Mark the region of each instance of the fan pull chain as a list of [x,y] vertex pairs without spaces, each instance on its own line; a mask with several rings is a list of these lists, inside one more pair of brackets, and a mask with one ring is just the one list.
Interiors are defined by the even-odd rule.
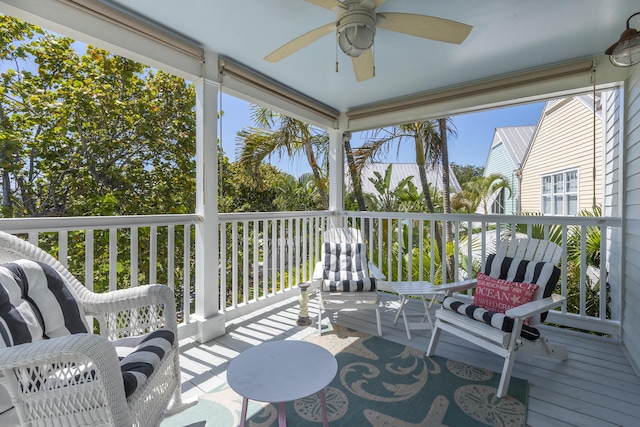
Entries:
[[335,52],[335,57],[336,61],[335,62],[335,72],[337,73],[339,72],[338,53],[338,39],[336,34]]

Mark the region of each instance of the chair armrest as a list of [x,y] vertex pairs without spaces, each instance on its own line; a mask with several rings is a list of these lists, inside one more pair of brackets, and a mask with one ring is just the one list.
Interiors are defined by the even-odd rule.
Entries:
[[477,279],[471,279],[462,281],[445,284],[435,286],[437,289],[442,292],[446,295],[450,295],[453,293],[474,288],[477,283]]
[[[118,290],[100,294],[92,293],[90,298],[82,301],[87,316],[97,316],[101,323],[101,327],[105,326],[105,317],[110,339],[132,335],[126,333],[122,335],[123,327],[129,326],[133,335],[143,333],[163,327],[177,333],[175,298],[172,289],[164,285],[153,284]],[[118,336],[112,335],[117,327],[118,328]]]
[[549,297],[529,302],[505,311],[505,315],[515,318],[520,318],[525,319],[530,317],[553,309],[560,306],[566,299],[566,297],[557,294],[553,294]]
[[382,280],[382,281],[386,280],[386,277],[382,272],[376,265],[369,261],[368,266],[371,277],[377,280]]
[[322,262],[317,262],[315,266],[314,271],[312,277],[312,281],[317,282],[322,280],[323,278],[323,267]]
[[[127,408],[122,375],[114,346],[104,338],[97,335],[81,333],[0,349],[0,382],[4,385],[11,396],[19,416],[24,419],[30,407],[39,412],[32,419],[40,420],[44,424],[56,424],[65,419],[61,415],[73,416],[81,410],[94,416],[104,415],[106,419],[94,420],[97,424],[131,425],[128,412],[121,408]],[[93,396],[80,402],[78,395]],[[43,408],[48,407],[52,408],[50,415]]]
[[88,315],[114,312],[126,309],[137,308],[152,305],[163,304],[173,306],[175,303],[173,292],[168,286],[162,285],[155,284],[151,285],[145,285],[103,293],[93,293],[90,299],[84,299],[82,302]]

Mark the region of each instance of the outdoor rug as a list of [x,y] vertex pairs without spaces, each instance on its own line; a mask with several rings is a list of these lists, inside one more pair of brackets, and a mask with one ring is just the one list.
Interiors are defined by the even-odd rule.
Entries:
[[[322,346],[335,354],[338,362],[338,372],[332,383],[325,389],[330,426],[366,426],[405,427],[434,426],[526,426],[528,383],[524,380],[512,377],[508,395],[501,399],[495,397],[500,374],[436,356],[428,358],[423,351],[338,326],[334,330],[318,335],[309,336],[307,340]],[[225,384],[200,397],[198,404],[165,420],[161,427],[232,427],[239,426],[242,398]],[[286,404],[288,427],[322,425],[319,399],[314,395]],[[271,404],[249,401],[246,426],[251,427],[274,427],[278,425],[277,408]]]

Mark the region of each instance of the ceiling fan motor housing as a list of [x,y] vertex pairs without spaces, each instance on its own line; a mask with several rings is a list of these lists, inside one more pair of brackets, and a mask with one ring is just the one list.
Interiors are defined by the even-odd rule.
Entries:
[[347,55],[353,57],[358,57],[372,47],[376,30],[375,9],[369,9],[362,7],[360,3],[356,2],[349,5],[349,9],[340,15],[337,22],[337,27],[338,43],[342,51]]

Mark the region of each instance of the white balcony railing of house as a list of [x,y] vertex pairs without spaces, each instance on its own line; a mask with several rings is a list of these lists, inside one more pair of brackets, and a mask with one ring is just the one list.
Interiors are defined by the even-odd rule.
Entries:
[[[587,247],[594,230],[607,237],[600,240],[600,268],[581,268],[577,271],[570,270],[566,250],[562,260],[561,292],[571,297],[570,302],[548,318],[552,323],[617,336],[620,329],[620,247],[620,218],[608,218],[437,214],[350,212],[321,212],[304,212],[219,214],[219,310],[230,320],[294,294],[297,283],[309,281],[316,261],[320,258],[322,233],[332,223],[359,227],[363,231],[371,260],[381,268],[389,280],[425,280],[437,283],[463,279],[483,268],[481,262],[500,239],[515,234],[558,239],[562,247],[577,246],[581,265],[587,266]],[[0,230],[23,236],[54,255],[92,290],[102,291],[148,283],[164,283],[175,290],[181,325],[189,325],[195,304],[195,258],[194,225],[202,221],[198,215],[153,215],[143,216],[60,218],[0,219]],[[445,249],[449,262],[443,264],[436,237],[438,233],[444,242],[448,226],[451,239]],[[599,284],[600,271],[606,271],[604,285]]]

